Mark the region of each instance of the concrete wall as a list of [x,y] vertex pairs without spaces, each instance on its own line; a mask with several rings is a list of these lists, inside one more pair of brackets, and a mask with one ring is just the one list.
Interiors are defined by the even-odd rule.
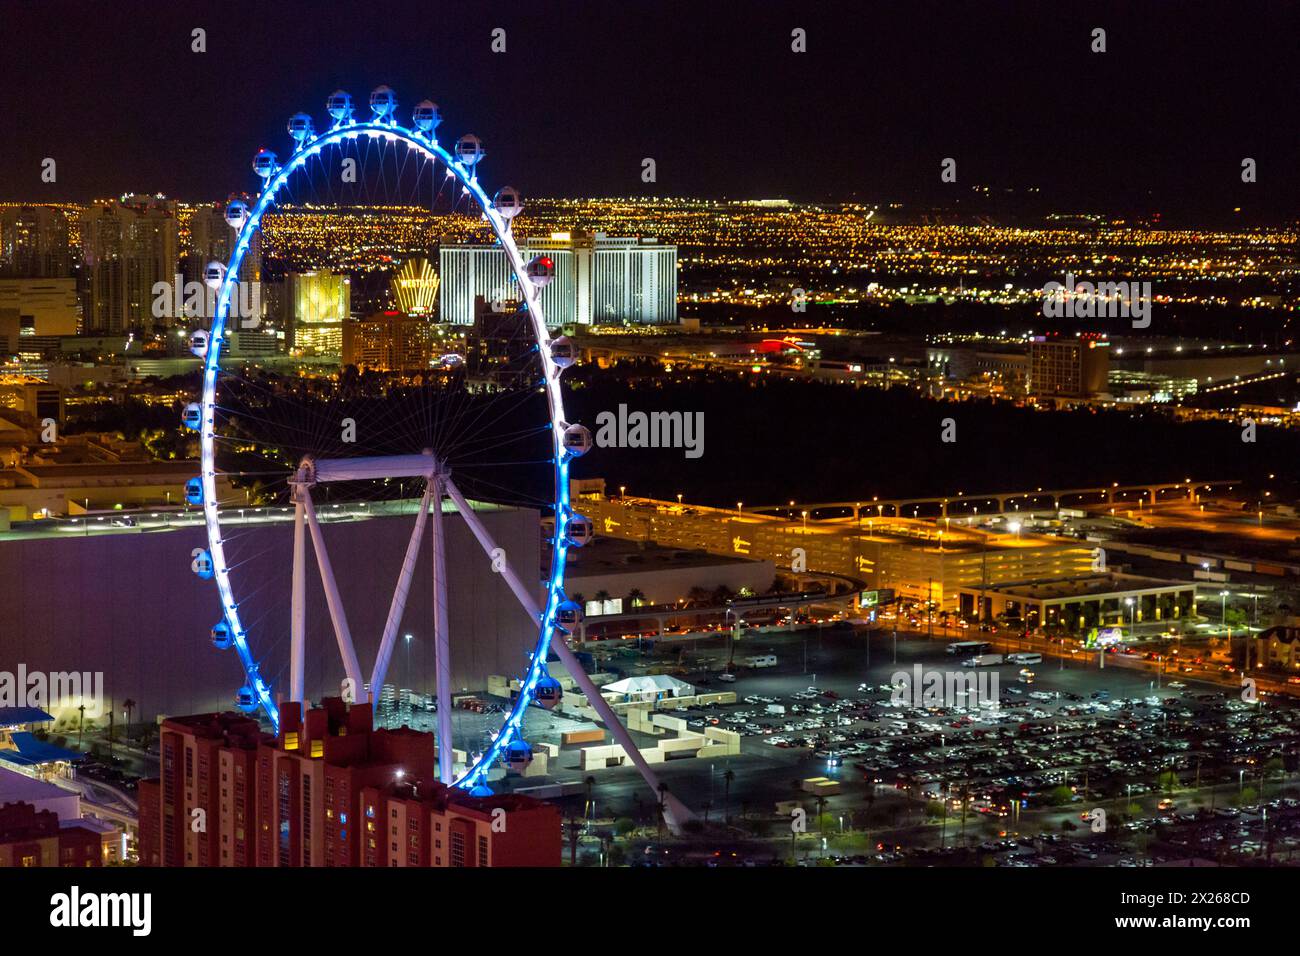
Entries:
[[[649,764],[662,763],[676,756],[679,760],[682,754],[689,753],[696,758],[716,758],[740,753],[740,735],[734,732],[715,728],[706,728],[703,734],[684,732],[678,736],[659,740],[654,748],[641,748],[640,752]],[[621,745],[611,744],[584,748],[580,753],[580,767],[583,771],[606,768],[614,760],[620,765],[626,761],[626,753]],[[634,711],[630,716],[631,720],[644,723],[648,714],[644,711]],[[652,715],[657,719],[675,720],[663,715]]]
[[[737,594],[743,587],[761,595],[770,588],[775,578],[775,566],[771,561],[731,562],[703,566],[671,567],[634,567],[615,573],[589,573],[581,566],[580,554],[576,560],[572,556],[566,575],[566,591],[570,594],[581,594],[589,601],[600,591],[606,591],[611,597],[624,598],[634,589],[642,590],[646,604],[669,604],[687,598],[692,588],[700,587],[712,590],[724,585]],[[600,617],[592,617],[590,623],[599,623]],[[625,601],[625,613],[633,610]]]
[[[134,720],[150,720],[157,714],[181,714],[230,709],[244,677],[233,651],[218,652],[210,646],[209,631],[222,618],[217,588],[190,571],[190,550],[208,545],[202,529],[190,528],[154,532],[0,541],[0,670],[57,671],[104,672],[104,695],[111,700],[135,699]],[[446,515],[454,690],[484,688],[489,673],[521,674],[537,633],[499,574],[495,573],[462,519]],[[325,524],[323,531],[364,675],[369,676],[414,517],[396,516]],[[276,690],[287,684],[292,525],[287,522],[238,529],[236,545],[228,545],[243,616],[265,676]],[[413,633],[409,658],[400,638],[392,658],[387,682],[428,694],[434,691],[429,546],[423,545],[400,633]],[[309,542],[308,550],[306,691],[311,698],[337,693],[343,671]],[[540,529],[536,511],[482,511],[481,518],[499,546],[513,556],[540,554]],[[524,580],[540,578],[538,567],[523,568]]]

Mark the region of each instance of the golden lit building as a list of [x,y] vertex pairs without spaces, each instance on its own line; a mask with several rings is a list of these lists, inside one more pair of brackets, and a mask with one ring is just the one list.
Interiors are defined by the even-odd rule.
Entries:
[[399,311],[411,316],[431,316],[436,308],[439,279],[431,264],[426,259],[409,259],[392,279],[391,286]]
[[839,575],[862,580],[868,589],[891,588],[908,599],[931,600],[945,610],[957,610],[959,591],[973,587],[1076,576],[1091,573],[1097,550],[1083,542],[1039,535],[998,533],[904,518],[864,519],[857,525],[850,519],[807,522],[779,516],[645,499],[612,500],[602,494],[574,492],[575,507],[592,520],[598,534],[772,562],[779,568],[790,568],[797,561],[809,572]]
[[323,270],[303,273],[291,273],[286,277],[290,354],[298,356],[341,356],[343,325],[349,316],[351,303],[350,279],[344,275]]

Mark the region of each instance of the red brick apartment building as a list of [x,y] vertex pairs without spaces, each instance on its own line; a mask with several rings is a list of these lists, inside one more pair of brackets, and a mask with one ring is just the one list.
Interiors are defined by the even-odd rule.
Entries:
[[558,808],[527,797],[508,794],[479,798],[435,782],[434,735],[407,729],[374,730],[371,706],[329,698],[304,715],[296,702],[283,705],[279,737],[262,732],[256,720],[233,712],[166,719],[161,731],[161,778],[139,784],[140,863],[149,866],[433,866],[559,866],[561,855],[561,826]]
[[103,846],[101,834],[88,828],[74,825],[62,826],[57,814],[50,810],[38,810],[32,803],[18,802],[0,805],[0,867],[97,867],[102,865]]

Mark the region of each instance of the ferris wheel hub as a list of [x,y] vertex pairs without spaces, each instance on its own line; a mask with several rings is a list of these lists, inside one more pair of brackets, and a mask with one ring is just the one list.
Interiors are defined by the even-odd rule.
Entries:
[[427,450],[420,454],[413,454],[340,458],[320,458],[310,455],[304,456],[289,483],[307,487],[329,482],[421,477],[427,480],[450,477],[450,470],[442,461]]

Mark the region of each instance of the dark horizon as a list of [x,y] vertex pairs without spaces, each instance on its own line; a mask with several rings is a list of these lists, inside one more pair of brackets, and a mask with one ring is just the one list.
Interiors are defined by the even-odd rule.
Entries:
[[[365,5],[252,4],[95,5],[56,0],[38,7],[6,3],[7,35],[20,53],[0,60],[0,80],[11,93],[0,113],[11,147],[0,155],[0,200],[82,202],[135,190],[198,201],[257,186],[248,163],[261,145],[286,153],[288,115],[304,109],[322,123],[324,97],[340,86],[360,100],[381,82],[397,90],[401,115],[426,96],[443,107],[442,141],[473,131],[486,143],[485,182],[516,185],[526,196],[649,196],[894,202],[976,216],[1019,211],[1091,212],[1177,224],[1284,224],[1300,214],[1293,171],[1300,154],[1290,128],[1298,82],[1287,66],[1300,15],[1281,1],[1136,10],[1117,4],[924,4],[869,10],[853,4],[718,4],[703,10],[681,1],[627,9],[589,2],[429,6],[394,0],[380,17]],[[940,182],[940,163],[949,156],[957,160],[957,183]],[[1091,30],[1106,28],[1107,53],[1090,52]],[[1241,182],[1242,158],[1257,160],[1258,182]],[[790,51],[794,27],[807,30],[807,53]],[[205,28],[207,53],[190,52],[193,28]],[[656,159],[657,183],[640,181],[644,157]],[[56,183],[40,181],[43,158],[58,162]],[[506,29],[506,53],[491,52],[492,30]]]

